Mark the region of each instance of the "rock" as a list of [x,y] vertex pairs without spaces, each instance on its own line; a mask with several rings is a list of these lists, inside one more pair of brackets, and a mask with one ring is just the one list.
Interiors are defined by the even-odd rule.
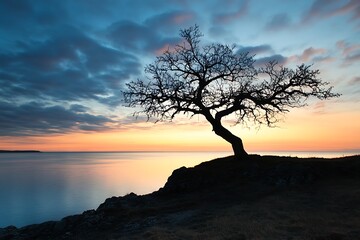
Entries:
[[4,240],[13,239],[17,234],[17,230],[19,229],[14,226],[7,226],[9,227],[1,228],[0,229],[0,240]]

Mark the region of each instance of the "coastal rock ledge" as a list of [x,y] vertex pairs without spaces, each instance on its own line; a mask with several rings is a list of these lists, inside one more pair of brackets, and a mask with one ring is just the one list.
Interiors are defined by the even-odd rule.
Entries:
[[311,158],[299,158],[251,155],[247,161],[236,160],[232,156],[213,160],[191,168],[182,167],[174,171],[162,189],[150,194],[139,196],[133,193],[120,197],[110,197],[95,210],[88,210],[81,214],[66,217],[59,221],[50,221],[18,228],[11,226],[0,229],[0,240],[18,239],[125,239],[272,239],[352,240],[360,238],[360,155],[333,159]]

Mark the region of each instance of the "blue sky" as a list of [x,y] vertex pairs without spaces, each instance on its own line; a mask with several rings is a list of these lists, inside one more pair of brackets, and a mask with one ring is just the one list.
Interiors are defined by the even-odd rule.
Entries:
[[255,55],[258,64],[273,59],[284,65],[292,67],[304,62],[320,69],[322,79],[331,83],[342,94],[335,111],[360,112],[360,0],[315,0],[311,1],[259,0],[252,1],[220,0],[201,1],[185,0],[155,0],[151,1],[139,0],[76,0],[20,1],[4,0],[0,2],[0,87],[0,136],[37,136],[45,134],[53,134],[77,132],[98,132],[121,128],[135,121],[129,118],[129,111],[122,106],[122,91],[126,82],[143,77],[143,70],[146,64],[150,63],[161,50],[179,42],[179,30],[197,24],[204,35],[203,44],[217,42],[236,45],[236,51],[247,51]]

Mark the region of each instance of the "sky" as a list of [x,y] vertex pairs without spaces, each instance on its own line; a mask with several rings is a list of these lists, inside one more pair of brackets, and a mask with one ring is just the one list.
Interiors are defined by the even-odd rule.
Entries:
[[243,139],[246,149],[250,152],[263,151],[329,151],[360,150],[360,0],[312,0],[296,1],[274,0],[212,0],[206,1],[182,0],[64,0],[60,1],[54,0],[1,0],[0,8],[0,149],[34,149],[45,151],[183,151],[191,150],[212,151],[231,151],[230,145],[214,134],[204,118],[189,119],[184,115],[171,122],[154,123],[141,116],[135,119],[131,114],[135,111],[124,104],[122,94],[128,81],[145,78],[144,68],[166,49],[180,42],[178,30],[198,25],[203,35],[202,44],[218,43],[234,45],[236,51],[246,51],[255,56],[258,64],[275,59],[279,64],[292,68],[304,62],[321,71],[320,78],[334,86],[334,92],[340,93],[341,97],[325,101],[309,99],[307,107],[292,110],[274,129],[263,126],[233,126],[230,118],[228,126],[231,131]]

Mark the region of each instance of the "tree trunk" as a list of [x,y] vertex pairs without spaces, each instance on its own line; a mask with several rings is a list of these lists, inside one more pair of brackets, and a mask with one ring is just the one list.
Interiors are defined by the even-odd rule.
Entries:
[[243,160],[247,159],[248,155],[248,154],[245,150],[241,139],[239,137],[237,140],[231,143],[234,154],[237,159],[241,159]]
[[244,148],[241,138],[237,137],[224,127],[222,126],[221,122],[217,121],[219,122],[212,122],[213,130],[217,135],[221,137],[232,145],[232,147],[234,154],[237,159],[246,160],[248,156],[248,155]]

